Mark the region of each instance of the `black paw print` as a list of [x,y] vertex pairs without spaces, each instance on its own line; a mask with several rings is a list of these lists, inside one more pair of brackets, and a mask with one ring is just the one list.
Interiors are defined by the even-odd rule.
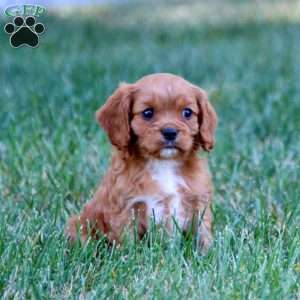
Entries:
[[24,23],[24,18],[20,16],[16,16],[13,21],[13,23],[7,23],[4,28],[5,32],[11,35],[10,42],[13,47],[18,47],[22,45],[27,45],[31,47],[37,47],[39,42],[39,37],[38,35],[43,33],[45,29],[44,24],[40,23],[35,24],[35,18],[32,16],[27,16]]

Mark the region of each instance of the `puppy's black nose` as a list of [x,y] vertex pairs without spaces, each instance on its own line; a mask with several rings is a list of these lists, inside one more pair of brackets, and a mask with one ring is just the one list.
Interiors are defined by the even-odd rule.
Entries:
[[170,141],[174,141],[176,139],[177,135],[177,129],[169,127],[166,127],[161,130],[162,135],[164,136],[165,140]]

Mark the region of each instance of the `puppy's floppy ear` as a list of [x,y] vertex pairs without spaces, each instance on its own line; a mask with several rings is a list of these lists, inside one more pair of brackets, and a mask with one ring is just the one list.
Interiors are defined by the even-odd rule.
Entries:
[[116,146],[120,150],[124,150],[128,147],[130,140],[130,122],[129,117],[131,110],[133,94],[135,90],[135,86],[132,84],[128,84],[122,83],[119,87],[108,99],[104,105],[96,112],[96,117],[101,126],[107,134],[112,144]]
[[212,106],[209,102],[207,94],[205,91],[198,87],[194,86],[195,91],[196,93],[196,97],[199,108],[199,142],[202,147],[205,151],[209,151],[213,149],[215,142],[215,132],[217,125],[217,114]]

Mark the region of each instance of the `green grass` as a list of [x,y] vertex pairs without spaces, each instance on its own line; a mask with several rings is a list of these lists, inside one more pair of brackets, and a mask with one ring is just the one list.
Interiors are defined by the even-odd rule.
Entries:
[[[38,49],[11,49],[5,33],[0,34],[0,283],[0,298],[12,299],[163,299],[300,299],[300,126],[300,13],[295,1],[271,1],[259,7],[251,1],[191,2],[188,6],[175,1],[173,5],[165,4],[161,10],[148,4],[115,8],[105,7],[72,15],[51,14],[43,20],[47,28]],[[154,72],[174,72],[207,89],[219,116],[216,148],[209,158],[215,186],[214,209],[214,245],[205,257],[198,254],[190,244],[181,244],[176,240],[167,241],[157,232],[151,233],[149,242],[141,243],[129,240],[119,248],[107,249],[103,241],[69,247],[63,232],[68,216],[79,210],[97,186],[109,163],[110,145],[94,119],[94,112],[121,81],[133,82],[142,76]],[[189,15],[175,14],[178,10]],[[289,8],[283,11],[282,4]]]

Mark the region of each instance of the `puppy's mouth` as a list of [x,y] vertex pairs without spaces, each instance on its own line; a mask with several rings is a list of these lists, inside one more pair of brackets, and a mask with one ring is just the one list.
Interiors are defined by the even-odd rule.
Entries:
[[170,159],[175,157],[176,156],[177,156],[179,150],[175,143],[168,141],[170,142],[165,142],[163,146],[160,151],[160,156],[161,158]]
[[171,141],[168,141],[164,143],[163,149],[177,149],[177,147],[175,143]]

